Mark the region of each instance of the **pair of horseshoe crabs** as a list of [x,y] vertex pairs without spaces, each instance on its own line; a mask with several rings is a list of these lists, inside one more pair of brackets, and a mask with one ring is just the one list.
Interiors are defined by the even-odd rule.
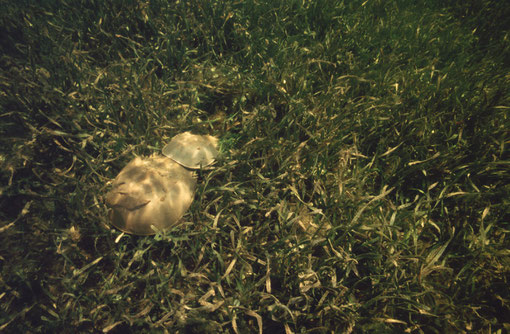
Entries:
[[186,132],[175,136],[162,150],[163,156],[154,155],[146,158],[137,157],[125,166],[114,180],[112,189],[106,194],[106,204],[110,208],[109,215],[112,225],[124,232],[139,235],[151,235],[159,231],[163,231],[177,224],[180,219],[192,203],[196,184],[196,178],[194,170],[211,166],[218,154],[217,146],[218,139],[208,135],[197,135]]

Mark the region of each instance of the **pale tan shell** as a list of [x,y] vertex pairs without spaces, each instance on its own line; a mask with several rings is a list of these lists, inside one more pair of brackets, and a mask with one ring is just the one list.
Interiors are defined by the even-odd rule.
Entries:
[[113,189],[106,194],[106,203],[111,209],[109,214],[112,225],[124,232],[139,235],[150,235],[169,228],[177,223],[189,207],[193,199],[196,183],[196,179],[191,171],[184,168],[172,160],[162,156],[154,156],[147,158],[136,158],[123,168],[113,182]]
[[218,138],[208,135],[196,135],[189,132],[185,132],[173,137],[170,142],[163,148],[162,153],[185,167],[192,169],[199,169],[211,165],[219,153],[217,149],[218,142]]

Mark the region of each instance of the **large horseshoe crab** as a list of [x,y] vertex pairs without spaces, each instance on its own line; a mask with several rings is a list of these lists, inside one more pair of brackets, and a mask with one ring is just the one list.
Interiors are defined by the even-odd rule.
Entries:
[[197,135],[186,132],[174,137],[163,149],[164,156],[155,155],[145,158],[137,157],[125,166],[113,181],[113,187],[106,195],[106,204],[110,208],[109,217],[113,226],[124,232],[139,235],[150,235],[167,229],[177,224],[192,203],[196,184],[196,177],[191,169],[197,169],[209,166],[213,163],[218,154],[217,145],[218,139],[214,137]]

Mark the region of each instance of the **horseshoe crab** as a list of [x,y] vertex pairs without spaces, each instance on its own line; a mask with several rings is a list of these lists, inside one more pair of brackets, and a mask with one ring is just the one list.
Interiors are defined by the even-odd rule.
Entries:
[[192,203],[197,180],[195,174],[191,169],[198,169],[211,165],[218,154],[217,147],[218,139],[208,135],[201,136],[186,132],[175,136],[162,150],[163,156],[154,155],[147,158],[137,157],[123,168],[113,182],[113,187],[106,195],[106,205],[110,208],[109,217],[113,226],[124,232],[139,235],[151,235],[177,224]]
[[154,234],[158,231],[164,230],[178,223],[192,202],[196,184],[196,179],[193,173],[172,160],[162,156],[152,156],[148,158],[136,158],[123,168],[113,182],[113,188],[106,194],[106,204],[111,209],[109,215],[112,225],[124,232],[139,235],[149,235]]
[[217,149],[218,142],[218,138],[208,135],[196,135],[189,132],[185,132],[173,137],[169,143],[162,149],[162,154],[187,168],[194,169],[198,169],[206,167],[212,164],[219,153]]

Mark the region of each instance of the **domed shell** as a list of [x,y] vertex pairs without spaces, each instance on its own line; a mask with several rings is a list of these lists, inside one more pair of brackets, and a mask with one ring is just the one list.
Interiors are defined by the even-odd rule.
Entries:
[[192,169],[199,169],[211,165],[219,153],[217,149],[218,142],[218,138],[208,135],[196,135],[189,132],[185,132],[173,137],[170,142],[162,150],[163,155],[170,158],[185,167]]
[[106,194],[106,204],[111,209],[109,215],[112,225],[124,232],[139,235],[151,235],[177,224],[192,202],[196,184],[196,179],[191,171],[184,168],[172,160],[162,156],[152,156],[148,158],[136,158],[123,168],[113,182],[113,188]]

